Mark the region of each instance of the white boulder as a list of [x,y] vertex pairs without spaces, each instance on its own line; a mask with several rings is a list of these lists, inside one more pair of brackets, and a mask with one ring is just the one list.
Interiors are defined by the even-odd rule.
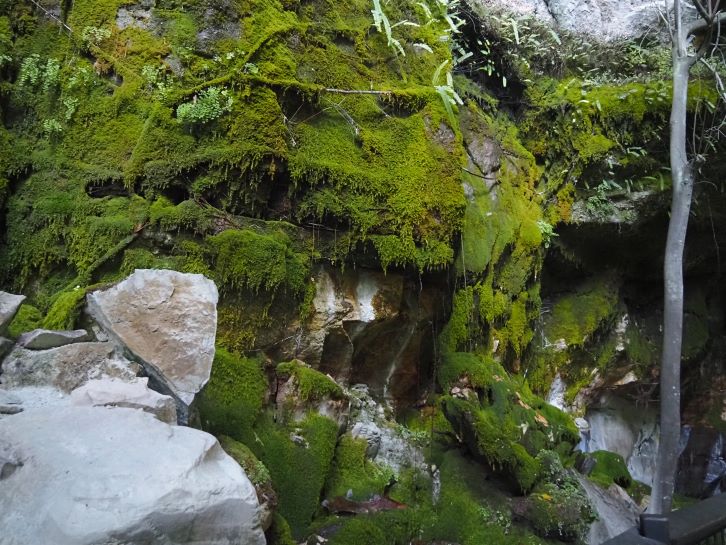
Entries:
[[[180,401],[184,410],[191,404],[195,396],[208,381],[215,352],[218,292],[214,282],[199,274],[189,274],[168,270],[136,270],[131,276],[109,289],[92,292],[87,296],[89,312],[114,341],[120,345],[143,364],[148,374],[161,383],[168,392]],[[185,415],[179,415],[182,421],[186,420]]]
[[70,403],[75,406],[99,406],[114,407],[137,408],[154,415],[160,420],[169,424],[177,424],[176,404],[173,398],[151,390],[148,386],[148,378],[142,377],[130,381],[110,378],[92,380],[70,393]]
[[153,544],[176,545],[263,545],[265,541],[259,518],[259,505],[254,488],[240,466],[223,451],[215,438],[195,429],[167,425],[145,412],[135,409],[66,406],[27,411],[0,420],[0,539],[4,545],[52,544],[57,545]]

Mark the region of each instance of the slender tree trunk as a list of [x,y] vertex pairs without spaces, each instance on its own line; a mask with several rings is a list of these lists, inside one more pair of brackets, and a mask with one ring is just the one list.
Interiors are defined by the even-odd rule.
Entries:
[[689,73],[692,62],[685,50],[685,43],[679,20],[673,46],[673,98],[670,122],[670,163],[672,175],[672,204],[664,260],[664,312],[663,341],[660,378],[660,442],[649,511],[658,514],[668,513],[671,508],[678,459],[681,422],[680,415],[680,372],[683,323],[683,258],[693,187],[693,172],[687,156],[686,126]]

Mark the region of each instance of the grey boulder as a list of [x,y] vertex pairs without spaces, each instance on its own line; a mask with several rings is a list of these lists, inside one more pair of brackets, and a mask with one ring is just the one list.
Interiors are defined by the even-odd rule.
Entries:
[[222,450],[216,439],[207,433],[185,427],[169,426],[143,411],[121,408],[79,407],[68,406],[28,411],[0,420],[0,524],[3,545],[51,544],[66,545],[130,544],[263,545],[266,539],[260,527],[258,502],[254,488],[240,466]]
[[90,340],[90,335],[83,329],[69,331],[49,330],[43,329],[38,329],[25,333],[18,338],[17,343],[20,346],[32,350],[44,350],[80,342],[85,342]]
[[[169,270],[136,270],[130,277],[109,289],[88,294],[88,311],[114,341],[120,345],[143,364],[148,374],[162,385],[165,393],[169,393],[181,402],[182,413],[192,402],[196,394],[208,382],[215,351],[218,292],[214,282],[199,274],[187,274]],[[179,417],[184,422],[184,414]]]
[[0,414],[15,414],[23,410],[22,404],[22,400],[20,398],[5,390],[0,389]]
[[154,415],[160,420],[169,424],[176,424],[177,420],[175,400],[170,397],[151,390],[148,386],[148,378],[142,377],[129,381],[112,378],[90,380],[85,384],[70,393],[70,403],[75,406],[95,406],[120,407],[140,409]]
[[17,388],[29,386],[52,387],[65,393],[69,393],[93,378],[114,377],[130,380],[136,376],[139,367],[116,353],[115,347],[110,343],[89,342],[72,344],[48,350],[39,351],[16,347],[2,363],[2,373],[0,379],[5,388]]
[[7,329],[10,323],[13,319],[23,301],[25,300],[25,296],[12,294],[2,291],[0,291],[0,335],[3,335],[7,333]]

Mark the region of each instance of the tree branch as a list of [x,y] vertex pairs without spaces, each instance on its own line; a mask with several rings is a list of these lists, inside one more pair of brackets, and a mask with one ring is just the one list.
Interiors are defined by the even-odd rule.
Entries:
[[726,12],[720,12],[713,17],[706,20],[700,20],[696,21],[690,25],[686,29],[686,36],[693,35],[701,31],[706,30],[711,27],[719,26],[726,21]]

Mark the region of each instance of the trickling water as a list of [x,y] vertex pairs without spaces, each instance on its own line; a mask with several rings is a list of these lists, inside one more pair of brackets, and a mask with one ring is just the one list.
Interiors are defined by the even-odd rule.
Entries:
[[407,348],[416,328],[416,324],[412,322],[406,328],[401,337],[401,343],[395,355],[391,360],[386,375],[383,388],[383,395],[384,399],[388,400],[390,399],[389,392],[389,387],[394,374],[396,370],[401,357],[401,356]]
[[433,505],[437,504],[440,498],[441,488],[441,477],[439,468],[434,465],[432,468],[432,501]]
[[550,388],[547,398],[547,403],[556,407],[561,410],[565,410],[565,402],[564,397],[567,386],[561,377],[559,373],[557,373]]

